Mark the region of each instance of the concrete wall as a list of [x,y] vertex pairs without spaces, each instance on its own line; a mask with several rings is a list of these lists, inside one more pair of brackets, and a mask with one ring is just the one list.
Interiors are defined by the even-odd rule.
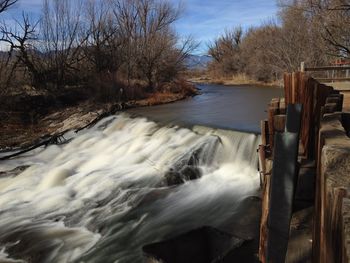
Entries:
[[316,213],[316,217],[319,217],[319,234],[320,232],[319,262],[348,262],[346,255],[350,247],[349,239],[346,231],[350,226],[347,212],[348,210],[350,215],[350,206],[344,206],[348,195],[348,187],[350,187],[350,139],[347,135],[342,123],[343,118],[342,113],[325,114],[320,124],[319,141],[319,169],[317,181],[319,208],[319,214]]

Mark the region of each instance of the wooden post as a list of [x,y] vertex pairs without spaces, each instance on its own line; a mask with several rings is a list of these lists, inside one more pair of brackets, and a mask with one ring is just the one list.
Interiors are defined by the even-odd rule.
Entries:
[[274,117],[277,113],[278,115],[278,108],[270,106],[268,110],[268,118],[269,136],[269,144],[271,149],[273,149],[274,141],[274,132],[275,134],[274,125]]
[[283,132],[285,129],[286,117],[287,116],[283,114],[279,114],[274,116],[274,130],[278,132]]
[[338,111],[343,111],[344,103],[344,94],[339,94],[340,96],[340,103]]
[[291,95],[291,102],[293,105],[296,101],[296,96],[298,81],[297,74],[298,73],[294,72],[292,74],[292,78]]
[[259,157],[259,166],[260,180],[260,184],[261,188],[263,186],[266,179],[265,180],[266,172],[266,146],[264,145],[259,145],[258,151]]
[[270,103],[268,110],[268,121],[269,137],[269,141],[270,149],[273,149],[274,133],[275,133],[274,124],[274,116],[278,114],[279,112],[279,107],[280,99],[278,98],[273,98]]
[[295,91],[294,98],[294,103],[302,103],[302,94],[304,91],[304,87],[302,79],[303,73],[299,72],[296,72],[295,75],[295,88],[294,93]]
[[261,123],[261,137],[262,145],[268,145],[269,141],[268,135],[269,131],[268,126],[268,120],[262,120]]
[[291,78],[292,74],[286,73],[284,75],[284,83],[285,99],[285,103],[287,104],[292,103],[292,87]]
[[260,224],[260,230],[259,251],[259,258],[260,262],[265,263],[267,262],[267,254],[266,256],[267,249],[267,245],[268,229],[267,224],[268,220],[269,204],[269,199],[270,187],[271,175],[265,175],[265,180],[263,184],[262,199],[262,214]]
[[279,107],[279,113],[282,114],[286,114],[286,107],[285,98],[281,98],[280,100]]
[[280,98],[273,98],[271,101],[270,106],[274,108],[279,108],[280,102]]
[[302,150],[301,152],[303,156],[307,159],[312,156],[313,150],[313,145],[314,145],[311,141],[314,137],[313,133],[314,133],[313,117],[314,97],[314,87],[313,83],[311,79],[306,77],[305,74],[301,73],[300,86],[301,84],[300,91],[300,97],[299,99],[302,104],[304,109],[302,115],[301,141]]

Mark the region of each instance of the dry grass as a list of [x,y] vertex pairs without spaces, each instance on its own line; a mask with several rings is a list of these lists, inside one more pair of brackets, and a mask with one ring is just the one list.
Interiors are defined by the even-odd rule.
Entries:
[[189,78],[188,80],[195,83],[206,83],[211,84],[228,85],[226,86],[233,85],[247,85],[268,86],[282,86],[282,80],[276,81],[265,82],[254,80],[244,73],[237,73],[239,74],[235,74],[230,77],[213,77],[208,75],[208,74],[200,76],[200,77]]
[[170,83],[164,83],[158,87],[156,92],[148,94],[147,98],[141,100],[137,100],[134,105],[141,106],[149,106],[156,105],[173,102],[198,94],[198,92],[194,85],[184,80],[180,80]]
[[165,93],[161,92],[156,92],[151,95],[146,99],[136,101],[134,105],[139,106],[151,106],[156,105],[173,102],[183,99],[187,97],[185,94],[181,93],[176,93],[176,94],[168,92]]

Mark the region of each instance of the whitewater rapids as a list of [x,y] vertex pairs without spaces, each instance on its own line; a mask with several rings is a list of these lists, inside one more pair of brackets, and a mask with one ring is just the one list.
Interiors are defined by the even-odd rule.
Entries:
[[[79,132],[76,136],[72,133],[65,135],[73,138],[69,143],[62,145],[53,145],[33,151],[11,160],[0,162],[0,171],[7,172],[19,167],[29,167],[18,174],[8,173],[0,177],[0,262],[142,262],[143,257],[141,247],[146,244],[155,242],[206,225],[217,227],[223,224],[236,213],[236,208],[244,198],[255,194],[259,186],[256,151],[259,141],[259,136],[252,134],[199,127],[191,129],[175,127],[162,127],[144,118],[132,118],[124,113],[103,119],[95,127]],[[167,186],[165,176],[167,172],[185,165],[194,158],[202,175],[199,179],[189,181],[177,186]]]

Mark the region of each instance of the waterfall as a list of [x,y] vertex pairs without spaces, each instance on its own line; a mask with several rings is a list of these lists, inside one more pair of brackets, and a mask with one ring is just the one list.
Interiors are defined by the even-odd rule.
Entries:
[[[77,135],[71,133],[72,141],[63,145],[53,145],[24,154],[17,158],[0,163],[0,208],[0,262],[142,262],[141,246],[206,225],[218,227],[232,218],[241,199],[256,193],[259,182],[256,151],[259,141],[259,135],[200,127],[191,129],[176,127],[162,127],[144,118],[133,118],[124,114],[104,118],[93,128],[82,131]],[[170,186],[166,183],[165,176],[170,171],[177,172],[187,166],[194,167],[200,171],[200,178],[193,180],[183,177],[184,183]],[[22,171],[15,167],[29,167]]]

